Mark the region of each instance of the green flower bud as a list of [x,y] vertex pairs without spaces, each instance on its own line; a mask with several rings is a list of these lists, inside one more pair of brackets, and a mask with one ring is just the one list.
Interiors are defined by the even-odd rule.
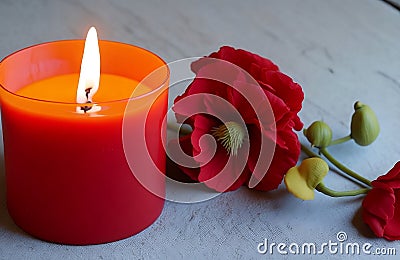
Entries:
[[366,146],[370,144],[375,141],[380,132],[380,128],[378,120],[373,110],[369,106],[357,101],[354,105],[355,112],[353,113],[351,123],[351,136],[354,141],[358,144],[362,146]]
[[315,121],[310,125],[308,129],[304,129],[303,132],[306,137],[311,144],[312,146],[321,147],[319,148],[327,147],[330,143],[332,139],[332,131],[330,127],[325,123],[321,121]]

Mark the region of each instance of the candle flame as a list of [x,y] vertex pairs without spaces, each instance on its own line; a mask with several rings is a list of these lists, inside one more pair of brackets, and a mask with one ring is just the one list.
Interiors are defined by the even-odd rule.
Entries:
[[82,104],[91,103],[94,95],[97,91],[99,86],[100,74],[100,57],[98,41],[97,32],[95,28],[91,27],[88,32],[85,43],[83,56],[82,59],[81,68],[77,91],[77,95],[76,102]]

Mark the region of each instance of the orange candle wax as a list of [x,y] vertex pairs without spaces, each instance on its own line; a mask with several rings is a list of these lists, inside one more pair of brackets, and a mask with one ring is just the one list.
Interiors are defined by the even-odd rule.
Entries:
[[[52,101],[56,100],[59,102],[70,103],[74,103],[76,99],[76,85],[79,78],[79,74],[66,74],[49,78],[39,81],[33,83],[28,86],[22,88],[15,93],[19,95],[42,100]],[[100,79],[100,86],[94,97],[96,102],[96,103],[105,102],[112,100],[122,100],[131,98],[132,93],[139,82],[135,80],[111,74],[101,74]],[[137,96],[144,94],[151,89],[141,86],[134,94]]]

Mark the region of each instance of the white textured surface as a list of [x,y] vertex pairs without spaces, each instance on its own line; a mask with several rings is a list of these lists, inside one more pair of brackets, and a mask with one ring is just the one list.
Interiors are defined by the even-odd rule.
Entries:
[[[327,0],[235,1],[137,1],[121,0],[59,1],[42,0],[32,1],[0,0],[0,58],[26,46],[61,39],[82,38],[90,25],[96,25],[101,38],[125,42],[141,46],[155,52],[168,61],[189,57],[206,55],[225,44],[249,50],[270,58],[304,87],[307,96],[301,116],[306,126],[314,120],[323,119],[331,125],[337,137],[348,134],[348,124],[354,101],[359,99],[373,107],[381,120],[382,132],[376,143],[367,148],[361,148],[351,143],[331,148],[332,152],[345,163],[372,179],[386,172],[400,157],[400,147],[397,142],[400,138],[400,105],[400,13],[379,0],[353,0],[331,1]],[[400,255],[400,243],[373,238],[357,213],[362,199],[333,199],[317,194],[315,201],[306,202],[297,199],[287,193],[282,185],[277,191],[266,193],[249,191],[245,188],[219,196],[206,202],[188,205],[167,202],[161,216],[152,226],[136,236],[110,244],[91,246],[68,246],[46,243],[31,237],[15,226],[6,211],[4,172],[0,176],[0,259],[135,259],[166,258],[217,259],[280,258],[280,254],[258,255],[256,246],[267,237],[270,242],[296,243],[336,241],[336,232],[347,231],[348,242],[370,243],[375,247],[395,247]],[[353,188],[353,184],[332,174],[325,182],[336,189]],[[345,255],[325,253],[322,257],[332,259],[346,258]]]

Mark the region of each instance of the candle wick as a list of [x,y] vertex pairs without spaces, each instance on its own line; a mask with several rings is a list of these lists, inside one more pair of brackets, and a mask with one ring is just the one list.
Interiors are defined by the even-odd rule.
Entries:
[[[89,95],[92,89],[92,87],[89,87],[85,89],[85,95],[87,99],[86,104],[88,104],[92,103],[89,99]],[[83,111],[85,112],[83,113],[87,113],[87,111],[91,110],[93,106],[92,106],[84,105],[86,106],[81,106],[80,110],[81,109]]]
[[[92,106],[86,106],[88,105],[84,106],[81,106],[81,110],[85,111],[83,112],[85,113],[91,109],[92,109]],[[85,102],[88,104],[93,103],[90,101]]]
[[88,87],[90,88],[86,88],[85,91],[86,97],[88,101],[89,102],[90,102],[89,99],[89,94],[92,89],[92,87]]

